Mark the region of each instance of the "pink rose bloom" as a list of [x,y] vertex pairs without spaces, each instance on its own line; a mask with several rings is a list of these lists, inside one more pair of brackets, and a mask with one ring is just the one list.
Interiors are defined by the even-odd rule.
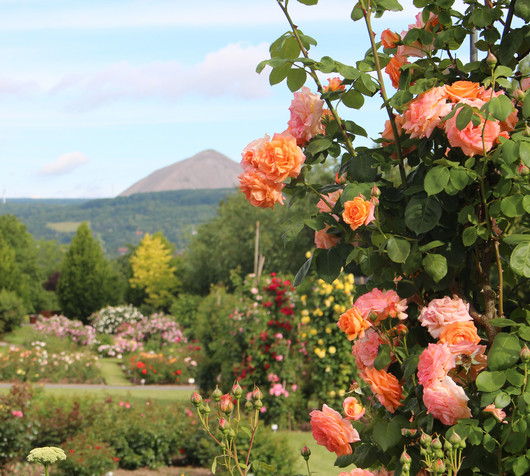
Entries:
[[[471,157],[475,155],[483,155],[489,151],[497,142],[499,136],[507,136],[507,133],[501,131],[500,123],[495,120],[489,120],[484,124],[484,118],[478,126],[474,126],[471,120],[464,129],[459,130],[456,124],[456,120],[461,111],[460,109],[456,114],[445,122],[444,129],[451,147],[460,147],[465,155]],[[461,102],[480,109],[484,103],[480,98],[474,100],[462,100]],[[483,128],[484,130],[484,145],[483,142]]]
[[459,297],[455,296],[451,298],[447,296],[441,299],[435,299],[430,302],[429,305],[423,308],[418,318],[422,325],[427,328],[432,337],[438,338],[442,327],[450,323],[462,321],[470,321],[472,319],[469,313],[469,303],[464,303]]
[[394,471],[389,471],[384,468],[384,467],[374,472],[374,476],[394,476]]
[[448,102],[448,96],[444,87],[435,87],[419,95],[409,103],[407,109],[403,115],[403,120],[402,129],[409,133],[411,138],[417,138],[430,137],[434,129],[439,126],[440,122],[445,116],[451,112],[453,105]]
[[446,376],[440,381],[438,381],[428,387],[424,388],[423,399],[429,413],[446,425],[453,425],[463,418],[471,418],[471,412],[467,405],[468,398],[463,389],[454,382],[450,377]]
[[374,475],[376,474],[371,471],[359,468],[355,468],[349,472],[342,472],[337,476],[376,476]]
[[455,357],[451,352],[446,344],[428,344],[428,346],[422,353],[419,358],[418,369],[418,381],[420,385],[427,387],[447,376],[449,371],[456,366]]
[[328,451],[335,452],[337,456],[352,454],[352,449],[350,444],[360,440],[358,432],[354,429],[349,421],[345,419],[336,411],[324,404],[321,411],[315,410],[310,413],[313,437],[318,444],[326,447]]
[[530,77],[525,77],[527,78],[522,79],[520,84],[521,86],[522,91],[525,91],[530,88]]
[[277,383],[273,385],[269,391],[270,395],[275,396],[277,397],[282,396],[288,397],[289,395],[288,391],[286,391],[283,387],[281,383]]
[[298,145],[302,146],[313,137],[318,134],[323,134],[325,129],[321,122],[323,112],[324,100],[321,100],[317,94],[311,93],[310,89],[304,86],[300,92],[296,92],[289,108],[291,112],[291,116],[288,122],[288,130],[296,139]]
[[[339,190],[332,192],[328,194],[324,194],[323,196],[327,200],[320,199],[318,203],[317,202],[317,207],[321,213],[328,213],[332,211],[328,205],[329,204],[333,208],[340,197],[343,191],[344,190],[340,189]],[[337,218],[338,221],[338,217]]]
[[[409,45],[402,45],[398,46],[398,55],[412,56],[421,58],[425,56],[426,52],[432,51],[434,47],[432,42],[430,45],[424,45],[417,41]],[[424,29],[431,31],[432,27],[438,23],[437,15],[431,12],[427,24],[423,20],[421,12],[416,15],[416,23],[410,24],[408,30],[401,31],[401,38],[404,38],[408,32],[413,29]]]
[[506,416],[506,414],[502,409],[496,408],[494,404],[489,404],[491,405],[486,406],[484,410],[486,412],[491,412],[496,419],[500,422],[506,424],[509,422],[503,420]]
[[21,418],[23,417],[23,412],[18,410],[14,410],[11,412],[14,417]]
[[315,239],[314,239],[316,247],[322,249],[328,249],[332,248],[340,241],[340,237],[337,235],[331,234],[327,232],[330,228],[330,226],[326,224],[325,228],[315,232]]
[[372,329],[368,329],[362,339],[358,339],[354,344],[352,348],[352,352],[355,358],[356,364],[360,371],[362,371],[367,367],[373,367],[374,361],[378,354],[378,347],[384,342],[377,332]]
[[380,321],[390,317],[402,319],[402,320],[407,318],[407,314],[405,312],[407,309],[406,299],[401,299],[395,291],[391,290],[384,292],[375,287],[373,290],[359,297],[354,304],[360,311],[362,316],[366,319],[370,318],[372,313],[376,317],[375,324],[377,325]]

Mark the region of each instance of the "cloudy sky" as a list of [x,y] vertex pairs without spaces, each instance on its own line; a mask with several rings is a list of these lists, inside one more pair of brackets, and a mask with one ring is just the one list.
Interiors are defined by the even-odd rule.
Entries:
[[[255,73],[256,64],[268,57],[268,45],[287,30],[287,24],[275,0],[0,0],[0,187],[7,197],[72,198],[112,197],[153,171],[208,149],[214,149],[237,161],[244,146],[256,138],[285,130],[288,118],[288,107],[292,96],[285,84],[269,87],[266,71],[260,75]],[[363,23],[349,20],[352,0],[321,0],[321,5],[306,7],[291,0],[293,18],[303,32],[316,38],[319,44],[312,55],[317,58],[326,55],[351,63],[363,56],[370,44]],[[361,113],[349,110],[349,117],[363,125],[374,135],[382,129],[383,116],[375,103]],[[409,6],[407,10],[373,26],[378,34],[388,26],[399,31],[412,22],[417,10]]]

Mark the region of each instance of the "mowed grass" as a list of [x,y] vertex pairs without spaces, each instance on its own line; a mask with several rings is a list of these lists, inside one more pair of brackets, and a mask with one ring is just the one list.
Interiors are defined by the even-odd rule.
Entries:
[[82,222],[70,222],[66,221],[68,222],[50,222],[46,223],[46,227],[54,230],[59,232],[70,233],[75,233]]
[[311,455],[309,461],[309,468],[312,475],[316,475],[327,476],[337,474],[342,470],[333,465],[336,459],[335,453],[331,453],[324,447],[317,444],[312,436],[311,432],[293,431],[280,431],[278,433],[287,437],[292,450],[297,456],[295,470],[295,474],[308,475],[305,459],[300,454],[301,449],[306,445],[311,451]]
[[121,360],[116,358],[105,358],[99,360],[100,370],[106,384],[106,385],[117,386],[130,386],[133,384],[127,380],[120,366]]

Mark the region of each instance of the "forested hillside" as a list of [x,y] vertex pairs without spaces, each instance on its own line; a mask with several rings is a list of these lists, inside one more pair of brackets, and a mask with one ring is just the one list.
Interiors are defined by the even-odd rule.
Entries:
[[172,242],[176,244],[178,249],[183,249],[197,225],[215,216],[219,202],[234,191],[233,189],[215,189],[213,190],[185,190],[147,193],[109,199],[86,200],[74,199],[12,199],[0,205],[0,214],[12,214],[17,216],[26,226],[35,239],[56,240],[61,243],[69,244],[79,224],[84,221],[88,221],[94,234],[102,243],[106,253],[110,258],[119,255],[119,249],[130,244],[136,245],[146,232],[153,233],[160,230]]

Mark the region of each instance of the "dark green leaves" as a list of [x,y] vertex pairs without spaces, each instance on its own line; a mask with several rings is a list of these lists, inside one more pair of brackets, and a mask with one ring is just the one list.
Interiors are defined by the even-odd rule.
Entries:
[[376,422],[373,432],[373,437],[375,442],[380,446],[383,451],[386,451],[390,448],[397,445],[401,440],[401,425],[396,418],[390,421],[380,421]]
[[488,355],[488,368],[495,371],[505,370],[514,365],[519,359],[519,354],[521,350],[521,346],[518,338],[513,335],[505,333],[499,333],[495,338],[494,342]]
[[518,244],[513,251],[510,258],[510,265],[513,271],[518,274],[525,277],[530,278],[530,241],[526,241]]
[[503,386],[506,381],[506,377],[504,372],[497,371],[493,372],[483,371],[477,376],[476,383],[477,387],[479,391],[488,392],[493,392],[499,389]]
[[441,192],[447,185],[451,177],[451,174],[448,168],[441,166],[436,166],[428,171],[425,177],[424,184],[424,188],[428,195],[434,195]]
[[447,273],[447,259],[443,256],[439,254],[429,254],[424,257],[422,262],[424,266],[426,272],[432,277],[435,282],[439,282],[440,280],[444,278]]
[[307,72],[303,69],[292,69],[288,72],[287,79],[287,84],[290,90],[294,92],[300,89],[304,85],[307,78]]
[[414,196],[407,205],[405,212],[405,223],[408,229],[414,232],[418,235],[430,231],[437,225],[442,213],[442,207],[435,197],[428,197]]
[[299,285],[305,278],[310,269],[312,264],[312,260],[313,256],[311,256],[302,266],[297,273],[294,279],[294,283],[293,284],[295,287]]
[[394,262],[399,263],[404,263],[409,255],[411,247],[409,242],[404,239],[391,236],[388,240],[386,249],[388,253],[389,258]]
[[310,6],[315,5],[318,3],[318,0],[298,0],[298,2],[303,4],[306,5]]
[[363,106],[364,102],[364,98],[362,94],[355,90],[351,89],[346,93],[342,96],[342,100],[345,105],[350,108],[359,109]]
[[511,100],[505,95],[500,95],[497,97],[492,97],[488,104],[488,109],[490,114],[496,119],[500,121],[505,121],[514,109]]
[[390,346],[384,343],[379,346],[378,354],[374,362],[374,367],[378,370],[382,370],[391,363],[391,353]]

